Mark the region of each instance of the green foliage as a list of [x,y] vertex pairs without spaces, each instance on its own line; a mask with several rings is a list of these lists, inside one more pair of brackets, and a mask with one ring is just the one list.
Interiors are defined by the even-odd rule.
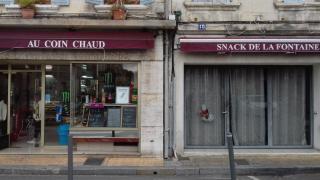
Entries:
[[34,8],[34,5],[39,1],[37,0],[19,0],[18,2],[21,8]]
[[118,10],[119,9],[126,10],[126,9],[124,5],[124,1],[122,0],[115,0],[117,1],[113,4],[112,9],[113,10]]

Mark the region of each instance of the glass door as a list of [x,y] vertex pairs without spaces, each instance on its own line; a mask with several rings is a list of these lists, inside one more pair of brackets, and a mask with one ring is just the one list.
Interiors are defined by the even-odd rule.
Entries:
[[7,127],[8,127],[8,120],[7,116],[8,108],[8,101],[7,103],[8,97],[8,73],[3,71],[4,72],[0,72],[0,114],[0,150],[8,147],[9,145],[9,139]]
[[33,71],[12,71],[11,82],[11,95],[10,99],[11,103],[11,110],[10,114],[11,124],[10,128],[11,134],[10,142],[11,146],[24,148],[30,145],[38,146],[40,144],[41,124],[41,107],[41,72]]

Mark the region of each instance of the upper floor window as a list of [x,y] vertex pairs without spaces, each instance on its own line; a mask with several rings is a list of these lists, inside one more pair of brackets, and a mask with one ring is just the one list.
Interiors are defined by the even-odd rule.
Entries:
[[[123,0],[123,2],[122,0],[123,4],[140,4],[140,0]],[[116,3],[116,0],[104,0],[104,3],[107,4],[112,4]]]
[[288,11],[293,10],[291,11],[296,11],[313,10],[320,10],[320,0],[274,0],[275,7],[279,10]]
[[206,2],[210,3],[219,4],[231,3],[233,1],[231,0],[192,0],[192,2]]
[[[36,3],[37,4],[46,4],[61,5],[68,5],[70,4],[70,0],[39,0],[35,1]],[[0,0],[0,6],[1,4],[8,5],[19,4],[19,0]]]
[[304,3],[304,0],[283,0],[283,3]]
[[188,10],[197,11],[197,10],[201,11],[205,10],[224,11],[234,11],[239,9],[240,4],[239,0],[185,0],[184,3],[185,8]]
[[[119,2],[120,2],[126,5],[148,5],[154,3],[155,0],[119,0]],[[118,0],[85,0],[86,2],[87,3],[96,5],[100,5],[104,4],[109,5],[115,4],[117,1]]]

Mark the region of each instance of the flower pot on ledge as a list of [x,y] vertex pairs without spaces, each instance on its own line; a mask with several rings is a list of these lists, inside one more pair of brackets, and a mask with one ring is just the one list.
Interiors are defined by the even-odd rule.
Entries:
[[35,13],[35,9],[33,8],[22,8],[21,11],[22,18],[27,19],[32,19],[34,17]]
[[124,20],[126,19],[127,11],[125,5],[124,7],[124,3],[123,0],[115,0],[117,1],[113,4],[112,9],[112,19],[117,20]]
[[112,19],[115,20],[124,20],[126,19],[127,11],[124,9],[113,9],[112,12]]

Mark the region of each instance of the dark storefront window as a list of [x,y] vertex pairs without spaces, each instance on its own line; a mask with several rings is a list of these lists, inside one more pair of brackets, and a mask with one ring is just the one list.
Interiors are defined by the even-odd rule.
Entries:
[[186,133],[185,142],[187,148],[207,148],[226,145],[225,136],[226,132],[232,132],[233,136],[233,141],[236,146],[264,146],[279,147],[284,146],[289,147],[310,145],[311,128],[310,111],[311,68],[304,66],[297,67],[281,66],[273,67],[251,66],[226,67],[212,66],[185,66],[185,120],[186,124],[185,129]]

